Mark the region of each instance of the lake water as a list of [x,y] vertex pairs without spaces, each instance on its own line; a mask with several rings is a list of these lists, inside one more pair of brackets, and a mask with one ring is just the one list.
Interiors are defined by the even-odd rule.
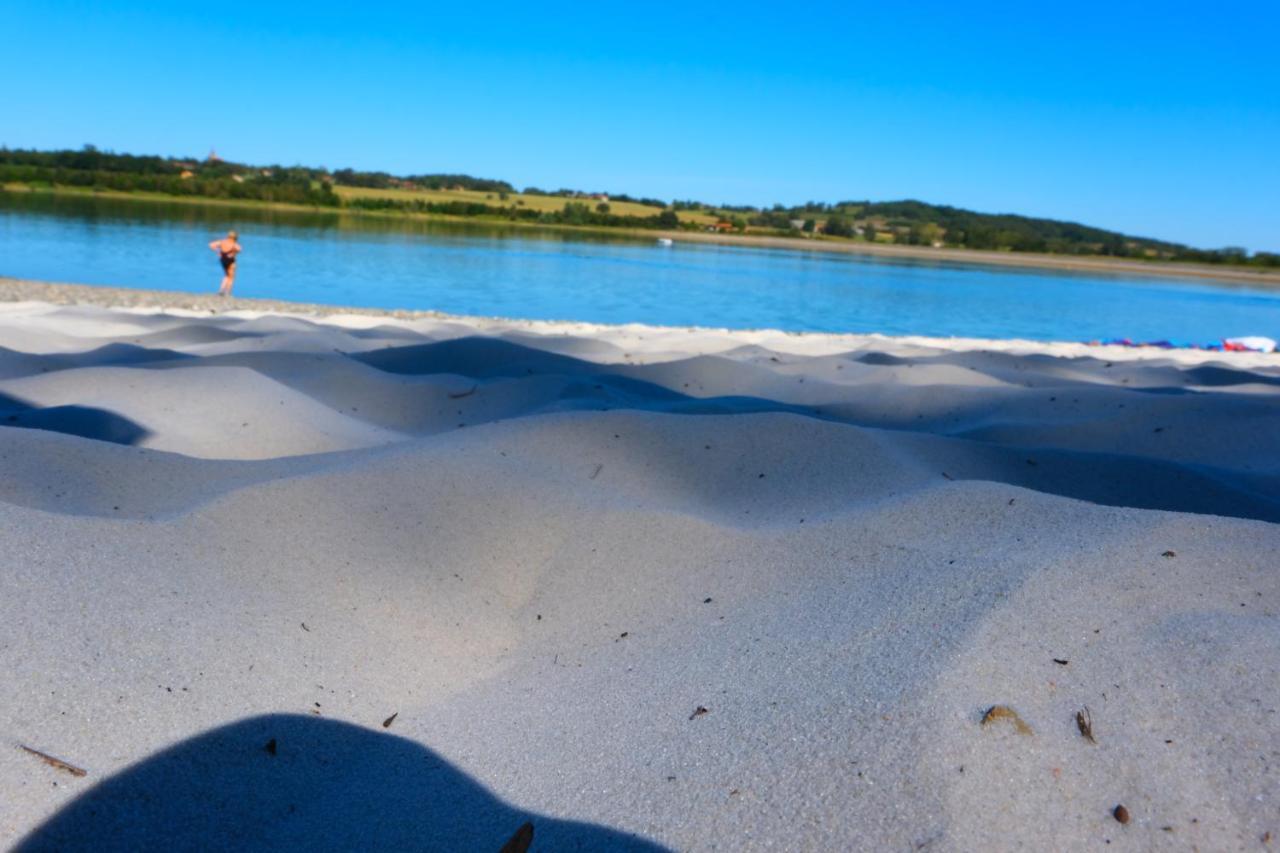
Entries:
[[1280,337],[1280,294],[1236,285],[879,259],[829,253],[679,243],[666,249],[650,239],[616,239],[463,224],[368,218],[329,212],[306,213],[0,192],[0,275],[65,282],[201,292],[214,292],[222,273],[207,243],[236,226],[244,249],[237,276],[236,295],[341,305],[438,310],[458,314],[666,325],[1068,340],[1120,337],[1208,342],[1249,333]]

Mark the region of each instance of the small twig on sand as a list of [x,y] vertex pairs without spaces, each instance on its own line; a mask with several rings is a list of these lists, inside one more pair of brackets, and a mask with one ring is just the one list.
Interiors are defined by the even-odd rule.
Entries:
[[593,472],[588,479],[594,480],[599,475],[603,468],[603,464],[597,464]]
[[398,716],[398,712],[396,712],[384,720],[382,724],[383,728],[389,728]]
[[1096,743],[1092,729],[1091,715],[1087,706],[1082,710],[1077,712],[1076,717],[1076,723],[1081,735],[1091,743]]
[[461,399],[470,396],[476,392],[479,386],[477,385],[466,391],[455,393],[449,393],[448,396],[451,399]]
[[53,756],[22,744],[18,744],[20,749],[38,758],[50,766],[68,773],[77,777],[83,777],[87,775],[87,771]]

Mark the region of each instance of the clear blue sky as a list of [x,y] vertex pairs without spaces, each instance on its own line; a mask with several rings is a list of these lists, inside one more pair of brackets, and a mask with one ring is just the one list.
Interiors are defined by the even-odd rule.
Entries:
[[1204,246],[1280,251],[1280,2],[1261,2],[893,2],[624,4],[603,2],[458,2],[441,11],[423,3],[233,3],[224,6],[117,0],[113,3],[6,0],[0,69],[7,84],[0,114],[0,143],[13,147],[78,147],[85,143],[131,153],[204,154],[212,147],[231,160],[417,172],[456,171],[549,188],[567,187],[732,203],[915,198],[987,211],[1051,216]]

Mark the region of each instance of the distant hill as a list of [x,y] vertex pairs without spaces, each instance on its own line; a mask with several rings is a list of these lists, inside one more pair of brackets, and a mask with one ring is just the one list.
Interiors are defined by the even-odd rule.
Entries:
[[563,189],[551,193],[531,187],[519,194],[510,182],[461,174],[428,173],[404,176],[358,170],[249,165],[222,160],[212,153],[203,159],[119,154],[87,146],[78,150],[44,151],[0,148],[0,187],[6,184],[136,192],[370,210],[535,222],[548,225],[693,230],[805,236],[823,239],[1024,252],[1101,256],[1273,268],[1280,267],[1280,253],[1250,253],[1242,248],[1201,249],[1163,240],[1127,235],[1077,223],[1009,214],[990,214],[912,200],[882,202],[858,201],[763,207],[718,205],[689,200],[666,202],[657,199]]

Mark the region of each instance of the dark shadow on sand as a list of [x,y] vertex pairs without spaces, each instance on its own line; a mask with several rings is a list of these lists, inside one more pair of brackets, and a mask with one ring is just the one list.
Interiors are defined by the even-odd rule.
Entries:
[[0,365],[4,365],[4,369],[0,369],[0,377],[9,379],[70,369],[94,367],[141,367],[160,363],[194,359],[198,357],[169,349],[124,343],[112,343],[94,349],[75,353],[57,353],[38,355],[24,353],[0,347]]
[[8,395],[0,394],[0,426],[45,430],[124,445],[136,445],[150,434],[147,430],[129,419],[107,410],[73,405],[40,408]]
[[[185,850],[271,851],[284,850],[333,851],[480,851],[496,853],[527,820],[534,826],[533,851],[661,851],[665,848],[630,834],[603,826],[542,816],[506,802],[428,748],[389,733],[315,717],[280,714],[250,718],[192,737],[92,787],[20,842],[16,851],[162,851]],[[536,766],[525,766],[524,773],[536,774]]]

